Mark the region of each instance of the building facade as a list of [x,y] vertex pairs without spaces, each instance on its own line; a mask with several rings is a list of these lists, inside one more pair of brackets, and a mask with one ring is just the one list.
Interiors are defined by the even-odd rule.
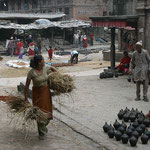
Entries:
[[1,5],[0,3],[1,11],[16,12],[21,12],[32,13],[30,12],[37,13],[43,13],[62,12],[66,14],[66,19],[74,19],[89,20],[89,17],[92,16],[105,16],[110,14],[109,3],[110,0],[2,0]]
[[143,42],[143,47],[148,50],[150,51],[150,19],[150,0],[112,0],[111,2],[113,6],[112,5],[111,14],[114,15],[136,15],[138,16],[137,29],[138,40],[142,40]]

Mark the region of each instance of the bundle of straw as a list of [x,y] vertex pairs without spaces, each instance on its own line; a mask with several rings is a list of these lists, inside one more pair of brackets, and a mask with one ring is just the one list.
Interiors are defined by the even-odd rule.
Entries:
[[25,103],[25,100],[20,96],[9,96],[6,98],[6,102],[11,113],[16,114],[17,114],[23,117],[24,123],[32,120],[35,120],[39,122],[47,122],[48,118],[48,114],[43,112],[44,111],[42,111],[37,107],[35,107],[30,104]]
[[71,76],[62,74],[58,72],[52,72],[51,74],[50,72],[49,79],[49,85],[50,89],[57,93],[57,95],[64,93],[69,93],[73,91],[74,88],[75,90],[75,86],[73,80]]

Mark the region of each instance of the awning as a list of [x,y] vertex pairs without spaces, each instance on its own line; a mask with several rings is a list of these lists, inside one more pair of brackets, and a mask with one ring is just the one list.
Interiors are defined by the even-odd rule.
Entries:
[[132,15],[127,15],[125,16],[111,16],[95,17],[90,17],[90,18],[92,21],[93,27],[108,27],[112,28],[113,27],[120,28],[124,28],[128,26],[129,28],[129,26],[133,28],[136,28],[137,26],[137,22],[138,16]]
[[124,21],[93,21],[93,27],[116,27],[120,28],[128,26],[126,25],[128,24]]

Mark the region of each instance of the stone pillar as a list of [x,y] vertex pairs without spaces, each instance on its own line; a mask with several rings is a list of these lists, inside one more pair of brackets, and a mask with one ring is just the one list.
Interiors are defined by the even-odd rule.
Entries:
[[146,13],[145,8],[145,4],[146,6],[145,0],[137,0],[137,8],[136,6],[137,15],[139,16],[138,23],[138,40],[142,40],[143,44],[144,49],[145,48],[146,42],[145,34],[146,30],[145,28],[146,24],[146,15],[145,11]]

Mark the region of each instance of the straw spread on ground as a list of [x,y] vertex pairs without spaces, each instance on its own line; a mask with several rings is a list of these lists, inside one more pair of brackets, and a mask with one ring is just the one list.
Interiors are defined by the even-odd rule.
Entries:
[[57,93],[57,95],[68,93],[72,92],[75,87],[72,77],[68,75],[59,73],[60,72],[52,72],[51,74],[50,72],[49,79],[49,85],[50,89]]

